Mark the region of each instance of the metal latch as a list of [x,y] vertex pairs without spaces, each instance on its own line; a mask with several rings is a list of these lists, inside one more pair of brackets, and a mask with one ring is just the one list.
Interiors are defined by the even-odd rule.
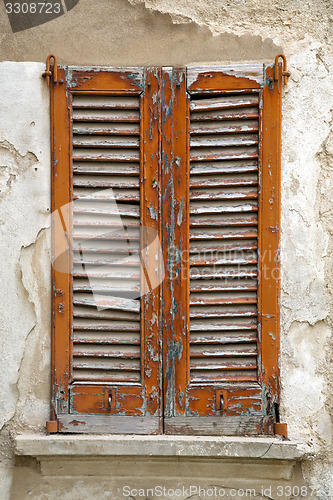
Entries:
[[108,388],[106,389],[105,390],[105,401],[104,405],[107,410],[110,411],[116,408],[116,390],[113,388]]
[[221,414],[222,413],[228,408],[228,395],[226,390],[216,390],[216,410],[220,410]]

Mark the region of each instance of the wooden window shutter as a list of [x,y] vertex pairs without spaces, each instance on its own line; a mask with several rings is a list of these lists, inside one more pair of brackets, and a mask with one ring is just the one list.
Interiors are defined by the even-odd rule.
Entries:
[[162,99],[165,104],[162,118],[163,186],[164,247],[166,270],[163,293],[164,307],[163,320],[165,408],[164,432],[223,435],[274,433],[275,405],[278,401],[279,289],[278,252],[279,224],[279,175],[281,91],[274,82],[271,68],[264,69],[263,64],[236,68],[189,68],[186,75],[183,70],[164,69]]
[[278,67],[278,81],[273,67],[260,65],[245,65],[238,67],[145,68],[58,68],[58,81],[51,88],[53,254],[52,419],[57,421],[59,432],[203,434],[220,435],[273,434],[279,395],[279,257],[281,84],[282,68]]
[[161,431],[160,328],[160,274],[158,254],[161,221],[159,215],[160,140],[159,135],[159,69],[91,69],[67,68],[58,70],[58,83],[53,85],[51,95],[52,116],[53,196],[53,373],[52,388],[53,418],[58,419],[58,430],[65,432],[157,433]]

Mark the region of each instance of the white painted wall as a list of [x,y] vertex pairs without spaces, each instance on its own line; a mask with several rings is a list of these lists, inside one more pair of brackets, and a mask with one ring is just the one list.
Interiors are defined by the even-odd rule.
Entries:
[[[255,1],[247,2],[242,17],[233,4],[223,16],[218,1],[206,2],[182,0],[176,3],[165,0],[131,2],[144,3],[149,9],[171,14],[175,23],[193,22],[209,27],[215,35],[226,32],[243,35],[249,32],[283,45],[291,75],[283,97],[282,185],[282,221],[281,260],[282,264],[281,325],[282,421],[287,422],[291,437],[313,445],[317,453],[314,459],[303,464],[304,481],[323,489],[322,499],[330,499],[329,489],[333,484],[332,406],[333,402],[332,350],[333,216],[333,141],[332,136],[333,60],[327,34],[328,26],[321,10],[321,2],[313,2],[308,23],[302,2],[298,2],[300,14],[294,13],[296,6],[285,0],[284,5],[294,16],[290,21],[284,12],[276,21],[277,11],[265,16],[265,10],[254,27],[253,20],[256,16]],[[0,384],[0,498],[9,499],[13,458],[11,435],[25,431],[42,432],[49,413],[50,313],[50,270],[47,237],[50,208],[49,94],[41,74],[45,66],[40,63],[1,62],[0,67],[0,257],[2,296],[0,303]]]

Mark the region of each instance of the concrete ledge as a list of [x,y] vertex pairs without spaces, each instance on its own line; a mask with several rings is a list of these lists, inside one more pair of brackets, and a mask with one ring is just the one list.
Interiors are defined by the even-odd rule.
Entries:
[[121,435],[62,435],[48,436],[32,434],[33,435],[19,435],[15,437],[15,451],[18,456],[31,456],[39,458],[46,457],[71,457],[75,456],[86,457],[128,457],[132,456],[159,457],[186,457],[254,459],[293,461],[301,460],[307,453],[302,444],[294,441],[283,441],[277,438],[218,437],[186,436],[143,436]]
[[230,481],[230,478],[240,478],[251,481],[278,480],[291,480],[296,463],[306,456],[306,452],[300,443],[289,441],[283,441],[278,438],[211,437],[193,436],[83,435],[33,435],[18,435],[15,439],[15,452],[19,456],[36,458],[39,463],[42,476],[53,477],[81,477],[118,478],[119,484],[123,478],[139,481],[153,477],[157,480],[188,481],[198,473],[201,481],[216,482],[221,480]]

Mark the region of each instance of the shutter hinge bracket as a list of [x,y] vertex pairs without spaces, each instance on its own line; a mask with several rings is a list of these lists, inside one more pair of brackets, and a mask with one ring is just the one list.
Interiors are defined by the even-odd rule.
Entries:
[[[278,54],[275,58],[274,67],[274,71],[272,67],[272,72],[266,81],[269,88],[272,89],[274,88],[274,84],[276,83],[279,91],[280,93],[280,89],[279,82],[281,77],[283,77],[283,84],[287,86],[287,81],[288,79],[291,75],[290,71],[287,70],[287,63],[286,56],[283,54]],[[280,57],[282,60],[282,71],[280,71],[279,64],[280,60],[279,62]]]
[[[50,86],[50,81],[51,77],[54,84],[58,84],[58,73],[57,68],[58,70],[57,62],[57,58],[55,55],[51,54],[47,57],[46,64],[46,70],[42,75],[47,81],[47,86]],[[53,58],[54,63],[51,67],[51,60]],[[63,81],[59,81],[60,84]]]
[[279,80],[279,58],[282,58],[283,62],[283,66],[282,71],[283,81],[284,85],[287,85],[287,80],[290,76],[291,74],[287,69],[287,63],[286,58],[284,54],[279,54],[275,57],[274,74],[274,80],[277,81]]

